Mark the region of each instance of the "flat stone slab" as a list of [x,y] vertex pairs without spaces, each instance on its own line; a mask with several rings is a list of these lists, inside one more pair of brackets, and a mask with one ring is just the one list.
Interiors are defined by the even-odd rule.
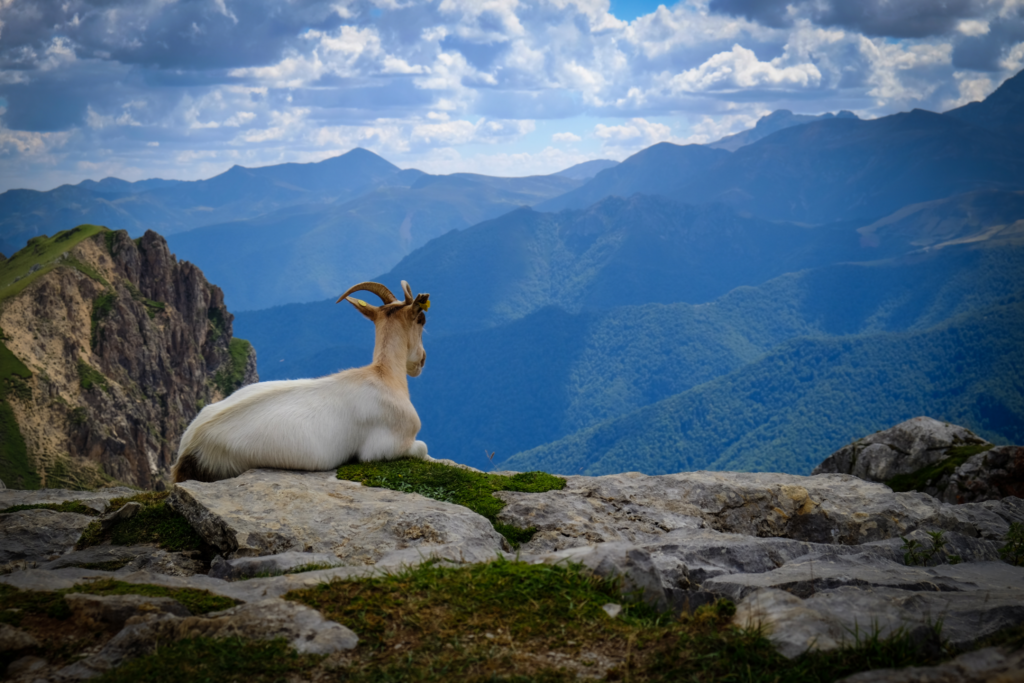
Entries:
[[844,474],[828,474],[809,477],[774,473],[696,472],[654,476],[632,473],[595,477],[569,476],[564,490],[541,493],[500,492],[495,495],[508,503],[498,516],[500,521],[521,526],[537,526],[538,532],[522,551],[537,554],[601,542],[626,541],[638,545],[654,542],[673,530],[705,528],[752,537],[780,537],[823,544],[855,545],[905,536],[915,530],[955,532],[969,537],[1002,540],[1024,501],[1014,498],[961,505],[947,505],[924,493],[894,493],[887,486]]
[[993,647],[965,653],[944,664],[932,667],[909,667],[901,669],[879,669],[863,672],[841,679],[836,683],[1009,683],[1024,680],[1024,650],[1011,651]]
[[[204,571],[204,563],[189,553],[167,551],[153,545],[118,546],[114,545],[99,545],[65,553],[56,559],[40,565],[38,569],[59,569],[67,567],[78,567],[86,569],[104,569],[117,572],[128,573],[145,569],[155,572],[176,576],[190,576]],[[114,569],[103,565],[124,563],[122,567]]]
[[291,551],[330,554],[346,565],[372,565],[396,550],[457,545],[466,561],[485,561],[494,558],[504,547],[504,540],[483,517],[462,506],[437,501],[416,495],[369,487],[337,479],[334,472],[303,472],[257,469],[231,479],[208,483],[190,481],[177,484],[168,503],[186,517],[196,531],[228,558],[268,555]]
[[72,513],[61,513],[46,509],[31,509],[0,515],[0,566],[17,561],[29,563],[39,563],[49,561],[71,550],[80,537],[85,528],[93,521],[93,517]]
[[24,490],[0,488],[0,510],[4,510],[14,506],[42,504],[59,504],[65,502],[78,501],[98,513],[103,513],[111,499],[137,495],[139,491],[125,487],[109,487],[95,491],[78,491],[63,489]]

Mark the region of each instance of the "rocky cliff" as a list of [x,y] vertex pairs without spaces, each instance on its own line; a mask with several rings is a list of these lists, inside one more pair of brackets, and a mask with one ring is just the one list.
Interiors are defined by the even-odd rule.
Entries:
[[225,307],[221,290],[208,282],[196,265],[175,260],[162,236],[150,231],[136,240],[98,226],[83,225],[50,238],[35,237],[26,248],[0,264],[0,327],[3,331],[0,365],[0,479],[12,488],[54,487],[89,488],[116,481],[144,488],[161,488],[175,457],[179,435],[203,405],[222,398],[237,387],[256,380],[255,353],[247,341],[232,339],[232,316]]

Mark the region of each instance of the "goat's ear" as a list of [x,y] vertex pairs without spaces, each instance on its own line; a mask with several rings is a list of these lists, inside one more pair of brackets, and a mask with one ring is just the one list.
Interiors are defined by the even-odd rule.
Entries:
[[379,308],[359,299],[351,297],[344,297],[344,299],[350,303],[361,313],[371,321],[375,321],[379,316],[380,310]]

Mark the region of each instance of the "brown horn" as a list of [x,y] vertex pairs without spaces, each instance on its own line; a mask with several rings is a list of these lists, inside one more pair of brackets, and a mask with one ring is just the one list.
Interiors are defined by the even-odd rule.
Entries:
[[371,282],[363,282],[349,288],[335,303],[339,303],[352,293],[359,291],[367,291],[376,295],[382,300],[384,304],[389,304],[395,302],[396,298],[387,287],[379,283]]

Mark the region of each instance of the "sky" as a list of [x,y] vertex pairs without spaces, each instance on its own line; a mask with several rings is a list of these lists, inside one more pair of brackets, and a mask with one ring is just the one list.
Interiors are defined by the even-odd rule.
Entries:
[[0,0],[0,191],[16,188],[43,189],[111,176],[133,181],[156,177],[189,180],[211,177],[231,167],[317,161],[363,146],[401,167],[436,173],[471,172],[508,176],[552,173],[591,158],[622,159],[656,142],[705,143],[751,127],[759,117],[780,108],[811,115],[848,109],[867,119],[914,108],[943,111],[984,97],[1024,66],[1024,0],[686,0],[673,4],[634,0]]

